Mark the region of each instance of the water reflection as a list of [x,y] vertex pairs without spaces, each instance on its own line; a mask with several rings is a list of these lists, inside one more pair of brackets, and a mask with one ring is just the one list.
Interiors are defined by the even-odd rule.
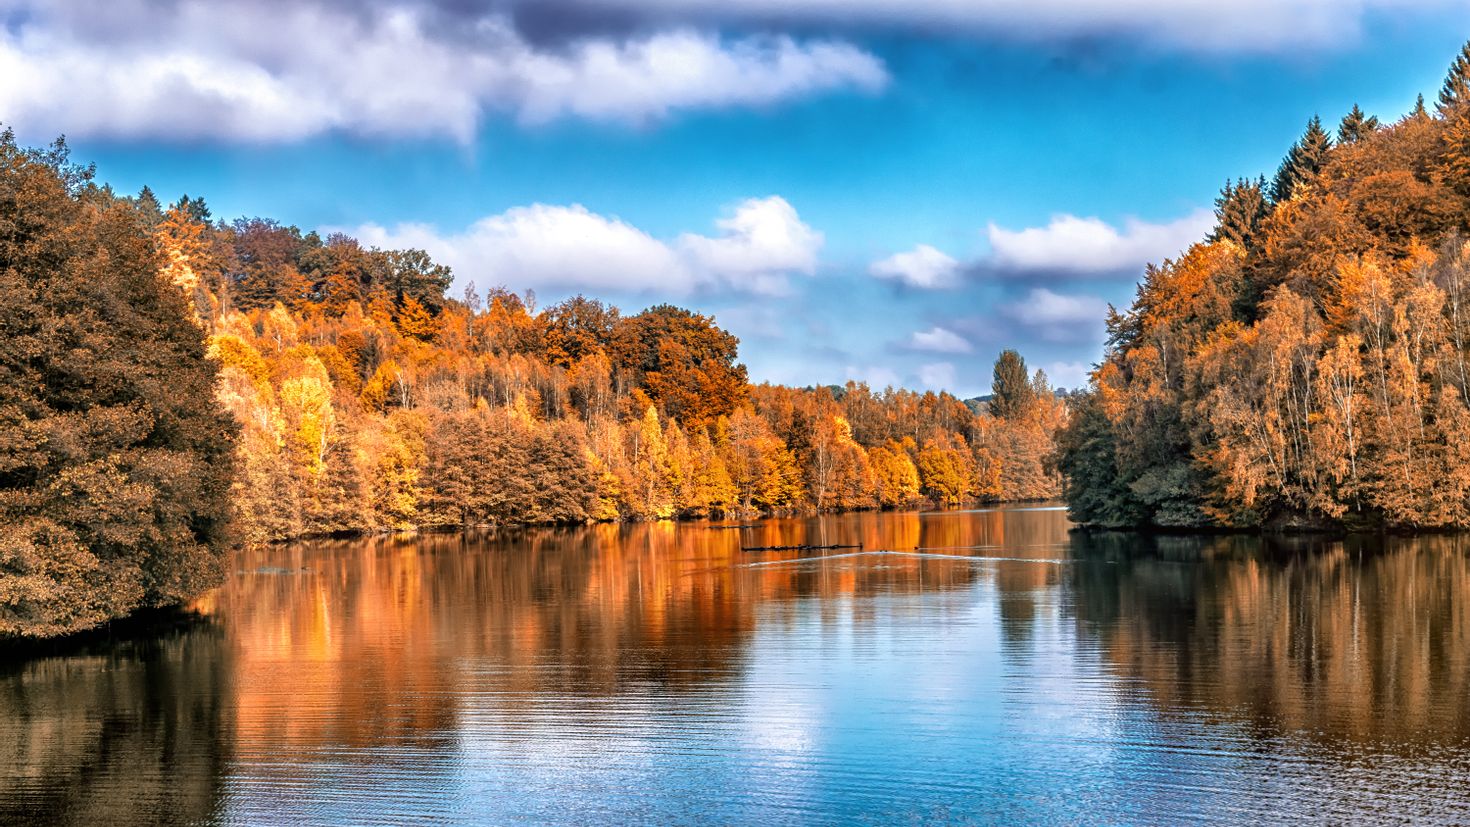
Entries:
[[[600,525],[585,529],[477,535],[442,535],[315,544],[243,554],[237,579],[200,608],[227,621],[246,657],[246,666],[270,662],[272,673],[307,697],[340,696],[349,721],[321,722],[332,727],[376,726],[362,711],[382,708],[394,699],[370,694],[383,691],[444,698],[445,664],[470,655],[489,659],[537,685],[520,687],[612,695],[628,682],[656,681],[674,688],[734,674],[758,616],[769,604],[801,598],[867,597],[884,593],[909,594],[968,587],[988,569],[946,559],[1055,548],[1066,540],[1065,523],[1000,512],[878,515],[766,521],[754,529],[724,530],[705,524]],[[796,552],[748,553],[741,547],[801,544],[862,544],[866,551],[936,550],[924,556]],[[353,744],[396,734],[392,731],[318,733],[283,721],[275,725],[281,737],[339,738]],[[448,720],[424,710],[425,719],[393,718],[392,726],[433,731]],[[1038,575],[1036,567],[1013,564],[1000,567],[1001,578],[1030,585]],[[252,699],[241,697],[241,720],[254,720]],[[298,703],[270,712],[283,718],[303,708]]]
[[[1061,511],[981,509],[764,521],[751,528],[664,524],[314,543],[240,553],[230,583],[197,605],[210,622],[109,651],[28,661],[0,674],[0,821],[216,821],[240,823],[401,822],[753,823],[846,821],[1248,821],[1372,819],[1470,820],[1470,577],[1466,538],[1266,544],[1248,537],[1160,538],[1072,535]],[[741,546],[862,545],[861,551],[750,553]]]
[[228,701],[232,689],[230,657],[221,630],[212,624],[195,622],[135,639],[95,641],[62,654],[37,657],[0,667],[0,824],[56,824],[101,825],[203,823],[218,811],[233,736]]
[[1470,737],[1470,538],[1459,536],[1274,540],[1237,537],[1152,539],[1107,535],[1076,540],[1078,559],[1108,564],[1071,567],[1076,620],[1102,642],[1108,661],[1123,674],[1141,682],[1163,709],[1204,708],[1243,717],[1262,730],[1301,733],[1326,742],[1349,739],[1365,743],[1456,742]]

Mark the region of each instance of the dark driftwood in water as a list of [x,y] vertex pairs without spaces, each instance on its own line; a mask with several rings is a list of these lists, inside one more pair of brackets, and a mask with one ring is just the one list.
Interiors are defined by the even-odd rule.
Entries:
[[854,545],[798,545],[751,547],[743,547],[741,551],[752,552],[785,551],[807,551],[853,549],[863,549],[861,544]]
[[709,530],[728,530],[751,529],[759,527],[752,524],[743,524],[741,525],[717,525],[709,526]]

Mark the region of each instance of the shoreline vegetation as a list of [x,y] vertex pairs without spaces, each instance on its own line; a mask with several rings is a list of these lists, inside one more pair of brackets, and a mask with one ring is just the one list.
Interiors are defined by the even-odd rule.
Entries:
[[1388,125],[1354,107],[1331,134],[1315,116],[1272,178],[1229,182],[1216,200],[1216,230],[1177,259],[1149,268],[1130,307],[1109,312],[1107,350],[1086,391],[1071,398],[1069,420],[1058,436],[1058,464],[1066,480],[1064,496],[1077,523],[1108,528],[1382,531],[1452,530],[1470,527],[1470,119],[1470,48],[1468,43],[1451,67],[1432,110],[1421,97],[1412,112]]
[[453,274],[422,251],[368,249],[346,235],[321,236],[259,217],[217,222],[203,200],[186,196],[166,207],[148,189],[123,197],[71,160],[64,142],[28,150],[0,133],[0,553],[0,638],[61,636],[146,608],[179,605],[218,582],[230,547],[316,536],[472,526],[718,518],[1056,498],[1061,480],[1049,460],[1068,403],[1013,350],[996,360],[994,396],[966,402],[946,393],[873,390],[862,383],[804,389],[749,383],[733,337],[708,317],[665,304],[630,315],[583,295],[540,309],[533,296],[498,288],[447,298]]
[[1228,182],[1216,202],[1217,227],[1177,259],[1149,267],[1129,308],[1108,310],[1106,350],[1085,391],[1062,395],[1011,350],[995,361],[992,396],[982,401],[863,385],[798,388],[749,383],[735,337],[707,317],[666,303],[632,314],[580,295],[547,307],[501,286],[447,298],[454,274],[420,250],[382,250],[259,218],[216,220],[203,200],[186,196],[165,207],[150,190],[121,196],[71,160],[64,142],[28,150],[0,132],[0,640],[70,634],[143,609],[180,605],[218,582],[230,547],[322,535],[473,526],[680,519],[1063,499],[1080,526],[1178,531],[1432,531],[1470,528],[1470,43],[1450,68],[1437,100],[1388,125],[1354,107],[1331,134],[1315,116],[1272,178]]

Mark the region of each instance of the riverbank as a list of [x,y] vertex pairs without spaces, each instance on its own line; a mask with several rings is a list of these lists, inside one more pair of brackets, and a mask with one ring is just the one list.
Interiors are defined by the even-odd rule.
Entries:
[[470,530],[496,530],[617,524],[654,524],[662,522],[684,524],[707,523],[717,527],[721,524],[736,521],[845,515],[849,514],[905,512],[938,513],[984,507],[1062,504],[1053,497],[1011,500],[977,500],[948,504],[942,504],[929,500],[921,500],[902,506],[824,509],[792,508],[769,511],[740,510],[709,515],[684,515],[658,519],[627,517],[604,519],[486,522],[461,524],[435,523],[398,528],[352,529],[314,533],[303,533],[267,541],[267,545],[326,539],[347,539],[380,536],[412,536],[418,534],[447,534]]
[[1072,530],[1084,532],[1130,532],[1161,535],[1254,535],[1283,537],[1298,536],[1316,536],[1337,537],[1353,535],[1424,536],[1450,534],[1470,531],[1470,523],[1423,526],[1419,525],[1390,523],[1380,514],[1358,514],[1349,519],[1297,513],[1283,513],[1257,523],[1238,525],[1227,525],[1216,522],[1176,523],[1107,524],[1095,522],[1075,522]]

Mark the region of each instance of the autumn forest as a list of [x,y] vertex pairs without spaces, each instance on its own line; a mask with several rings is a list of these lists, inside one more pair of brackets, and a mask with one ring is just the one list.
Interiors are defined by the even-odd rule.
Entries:
[[1074,520],[1107,526],[1427,529],[1470,526],[1470,238],[1470,49],[1468,44],[1455,61],[1432,108],[1422,99],[1408,115],[1388,124],[1354,107],[1333,130],[1314,117],[1270,181],[1244,179],[1227,184],[1217,201],[1215,232],[1177,258],[1147,270],[1132,306],[1109,316],[1107,349],[1089,392],[1073,400],[1070,422],[1060,437],[1059,459]]
[[465,526],[718,517],[1050,498],[1060,489],[1050,461],[1052,435],[1064,416],[1065,401],[1013,351],[996,360],[996,394],[986,402],[858,384],[803,389],[749,384],[732,335],[705,316],[664,304],[631,315],[582,295],[545,308],[503,286],[446,297],[453,274],[421,251],[368,249],[343,234],[323,238],[264,218],[215,221],[204,201],[186,196],[164,208],[150,191],[121,197],[71,161],[64,143],[42,150],[21,149],[8,134],[0,145],[0,254],[6,379],[0,397],[0,516],[7,529],[0,551],[0,632],[50,634],[89,626],[141,606],[179,602],[213,582],[224,547],[311,536]]
[[0,634],[55,634],[88,627],[140,607],[178,603],[216,582],[225,548],[312,536],[494,525],[638,521],[912,507],[1065,498],[1077,523],[1119,528],[1445,528],[1470,523],[1470,46],[1465,47],[1435,100],[1388,124],[1355,108],[1333,129],[1313,117],[1272,178],[1232,180],[1218,197],[1216,230],[1177,258],[1148,268],[1132,306],[1109,313],[1105,355],[1082,393],[1062,394],[1012,350],[995,360],[992,394],[981,400],[861,384],[797,388],[749,383],[736,338],[710,317],[664,303],[633,313],[581,295],[547,306],[502,284],[448,295],[455,274],[419,249],[373,249],[344,234],[321,235],[264,218],[218,219],[201,198],[118,194],[70,158],[65,143],[29,150],[5,132],[0,157]]

